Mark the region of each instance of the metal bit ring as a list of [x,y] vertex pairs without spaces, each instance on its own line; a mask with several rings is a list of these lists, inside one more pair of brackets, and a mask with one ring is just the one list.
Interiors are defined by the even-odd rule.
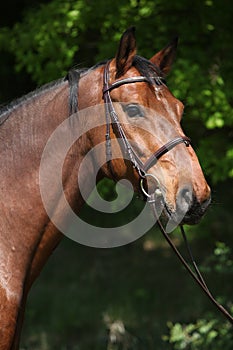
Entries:
[[151,194],[150,194],[145,190],[144,185],[144,180],[148,177],[149,177],[153,178],[156,182],[158,186],[155,191],[155,194],[160,195],[161,197],[162,193],[160,189],[160,183],[158,179],[155,175],[149,173],[145,173],[143,178],[141,178],[140,182],[140,186],[143,193],[147,198],[151,198]]

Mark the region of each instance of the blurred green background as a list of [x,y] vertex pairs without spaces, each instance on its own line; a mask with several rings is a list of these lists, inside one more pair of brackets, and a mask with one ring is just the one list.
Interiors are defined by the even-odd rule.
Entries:
[[[206,216],[200,224],[187,229],[195,253],[213,293],[231,310],[233,299],[233,248],[232,225],[233,193],[233,125],[233,2],[226,0],[198,0],[194,1],[174,0],[120,0],[112,2],[102,0],[52,1],[24,0],[14,1],[0,2],[0,103],[4,104],[47,82],[64,76],[71,67],[89,67],[102,60],[114,56],[122,32],[131,25],[136,25],[138,54],[149,58],[168,43],[174,36],[179,35],[179,46],[176,61],[168,78],[168,84],[173,94],[185,103],[185,111],[182,126],[191,139],[212,189],[213,203]],[[104,250],[81,246],[65,238],[52,256],[31,291],[28,301],[21,345],[21,349],[44,350],[77,350],[186,349],[229,350],[233,348],[232,330],[184,271],[157,231],[151,231],[139,240],[125,247]],[[102,182],[102,191],[110,197],[114,190],[113,183]],[[127,215],[131,215],[142,204],[135,198]],[[88,207],[83,207],[83,216],[93,215]],[[174,238],[179,246],[183,248],[179,236],[176,232]],[[109,222],[117,224],[117,218],[108,217]],[[101,214],[96,220],[101,224]]]

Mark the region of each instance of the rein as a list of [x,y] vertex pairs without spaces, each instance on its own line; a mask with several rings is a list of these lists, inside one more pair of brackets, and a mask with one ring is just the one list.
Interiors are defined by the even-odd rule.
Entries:
[[210,300],[217,308],[228,320],[233,325],[233,318],[225,308],[219,303],[217,301],[209,290],[201,273],[195,261],[189,244],[185,232],[184,228],[181,224],[180,229],[182,234],[190,260],[195,272],[191,269],[188,263],[176,247],[165,230],[157,214],[155,194],[150,195],[149,203],[151,204],[152,211],[155,218],[158,226],[161,232],[168,243],[182,264],[191,276],[207,296]]
[[218,303],[209,290],[199,270],[195,261],[182,224],[180,227],[181,233],[183,237],[193,269],[191,268],[186,260],[179,251],[174,244],[167,233],[162,224],[157,213],[156,204],[156,196],[160,198],[162,194],[159,187],[151,194],[147,193],[143,186],[144,180],[148,177],[154,178],[159,185],[158,181],[154,175],[146,172],[156,164],[159,158],[178,145],[182,143],[187,147],[190,145],[190,139],[185,136],[178,137],[168,142],[153,153],[145,163],[143,163],[136,153],[128,140],[114,108],[112,100],[110,95],[110,91],[122,85],[131,83],[144,82],[151,84],[151,81],[147,78],[143,76],[139,76],[118,80],[109,85],[109,71],[110,61],[108,61],[105,67],[103,79],[104,83],[103,90],[103,94],[106,117],[106,158],[110,171],[115,178],[114,173],[111,163],[112,154],[111,147],[110,126],[120,140],[125,153],[128,155],[133,167],[137,170],[140,178],[140,183],[141,189],[150,204],[154,217],[159,228],[164,237],[182,264],[196,282],[211,301],[228,320],[233,325],[233,318],[229,313],[222,305]]

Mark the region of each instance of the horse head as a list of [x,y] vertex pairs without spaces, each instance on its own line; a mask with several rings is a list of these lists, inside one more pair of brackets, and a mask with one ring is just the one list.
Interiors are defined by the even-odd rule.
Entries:
[[[176,224],[182,223],[195,224],[199,221],[205,212],[210,202],[210,189],[206,181],[197,157],[180,125],[183,114],[184,106],[171,92],[165,82],[165,78],[170,70],[176,51],[177,43],[176,39],[156,54],[149,60],[136,55],[136,42],[133,28],[129,28],[122,36],[115,58],[108,62],[108,68],[104,67],[100,68],[101,74],[105,74],[103,84],[104,98],[100,95],[103,103],[111,105],[106,111],[110,120],[106,123],[112,126],[107,131],[107,142],[118,140],[114,145],[112,159],[107,160],[111,167],[104,166],[102,170],[106,175],[116,179],[129,178],[133,184],[136,191],[140,190],[140,178],[146,175],[147,185],[151,192],[159,189],[160,195],[157,201],[163,204],[164,212],[169,220]],[[162,153],[157,161],[152,161],[153,155],[157,156],[164,146],[169,145],[175,140],[179,140],[174,147]],[[113,156],[116,151],[121,152],[122,156]],[[128,157],[125,156],[125,149],[129,148]],[[146,163],[146,169],[142,168]]]

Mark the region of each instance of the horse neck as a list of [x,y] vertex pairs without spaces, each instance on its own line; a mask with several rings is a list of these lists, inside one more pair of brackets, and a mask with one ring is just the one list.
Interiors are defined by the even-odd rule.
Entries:
[[[1,178],[0,201],[1,212],[0,223],[0,234],[2,238],[0,242],[0,254],[3,261],[6,256],[8,266],[20,261],[21,266],[18,266],[18,273],[29,271],[30,280],[33,280],[61,237],[57,229],[51,222],[44,208],[41,198],[39,184],[39,172],[41,157],[46,143],[53,132],[68,116],[69,112],[68,104],[69,92],[68,83],[64,82],[60,85],[22,103],[11,111],[7,119],[0,128],[0,174]],[[63,182],[66,195],[73,209],[78,211],[83,203],[77,183],[78,168],[86,152],[84,148],[87,144],[83,138],[77,145],[72,146],[63,168]],[[51,197],[55,203],[59,203],[59,194],[54,186]],[[50,160],[48,157],[47,162],[48,169],[50,169]],[[83,181],[88,186],[88,182],[84,175]],[[84,98],[80,103],[85,107]],[[31,263],[31,271],[27,269]],[[91,165],[87,171],[91,171]],[[55,172],[56,168],[50,171]]]

